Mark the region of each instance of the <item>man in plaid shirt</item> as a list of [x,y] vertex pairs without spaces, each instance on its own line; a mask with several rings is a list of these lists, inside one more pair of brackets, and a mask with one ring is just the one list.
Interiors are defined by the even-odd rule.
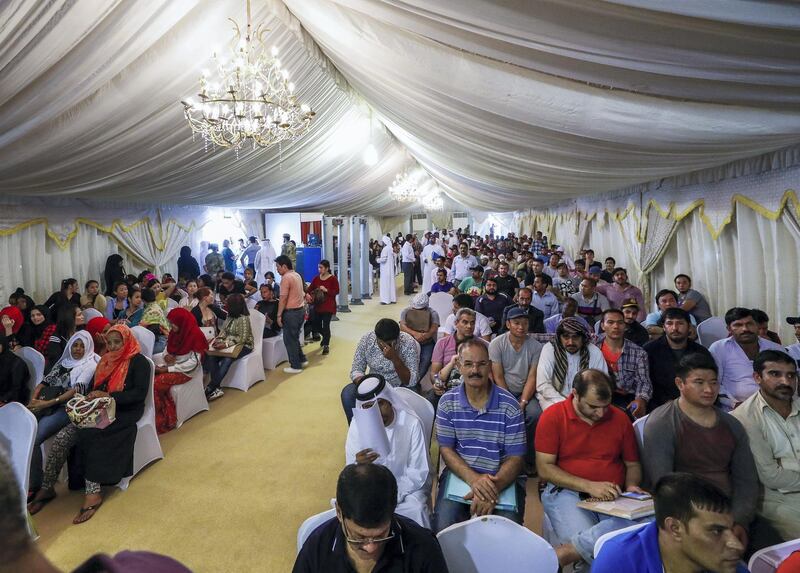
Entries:
[[536,237],[533,241],[531,247],[531,251],[533,254],[534,258],[538,258],[543,255],[544,250],[546,250],[548,246],[548,242],[546,237],[543,237],[542,231],[536,231]]
[[652,385],[649,374],[649,364],[647,354],[640,346],[624,338],[625,322],[623,312],[618,309],[607,309],[602,316],[602,326],[605,334],[599,337],[595,343],[600,349],[606,362],[609,374],[616,385],[613,395],[613,404],[623,408],[632,419],[639,419],[647,413],[647,403],[652,395]]

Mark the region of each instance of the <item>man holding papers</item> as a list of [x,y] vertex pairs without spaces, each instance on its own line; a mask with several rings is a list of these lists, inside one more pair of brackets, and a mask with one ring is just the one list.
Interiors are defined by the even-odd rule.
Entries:
[[398,495],[395,512],[413,520],[423,527],[430,528],[429,510],[427,500],[430,489],[428,453],[422,423],[393,388],[381,375],[371,374],[362,379],[358,387],[353,421],[349,428],[346,443],[346,464],[375,463],[386,466],[396,478]]
[[585,369],[575,374],[569,398],[546,409],[539,421],[535,438],[536,462],[540,478],[548,482],[540,500],[561,545],[555,548],[561,566],[576,563],[575,571],[585,571],[592,562],[595,542],[603,534],[632,525],[633,521],[578,507],[580,500],[588,498],[612,502],[624,492],[644,493],[639,487],[642,475],[637,444],[631,423],[625,413],[612,405],[613,384],[607,374],[599,370]]
[[498,387],[489,380],[491,365],[487,346],[471,338],[458,347],[458,368],[462,378],[462,383],[444,394],[439,403],[436,422],[436,432],[441,454],[446,466],[440,478],[434,517],[434,529],[437,533],[451,525],[476,516],[494,514],[504,516],[522,525],[525,501],[524,476],[518,480],[522,470],[526,444],[524,422],[517,399],[508,391]]

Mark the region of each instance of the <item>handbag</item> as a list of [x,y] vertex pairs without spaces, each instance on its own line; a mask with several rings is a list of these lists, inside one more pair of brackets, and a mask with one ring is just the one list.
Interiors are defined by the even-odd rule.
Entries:
[[242,351],[245,344],[238,344],[221,349],[217,349],[213,348],[213,340],[211,345],[210,344],[206,354],[210,356],[223,357],[237,359]]
[[110,397],[102,397],[89,399],[80,394],[76,394],[73,398],[69,400],[66,407],[67,415],[74,424],[80,428],[90,428],[103,429],[112,424],[115,420],[116,404],[114,399]]
[[[67,388],[59,386],[44,386],[40,391],[38,399],[44,401],[56,399],[66,392]],[[39,410],[34,413],[37,419],[43,418],[53,413],[61,406],[56,405],[45,409]]]
[[326,293],[319,288],[315,288],[311,293],[311,304],[318,305],[324,302]]

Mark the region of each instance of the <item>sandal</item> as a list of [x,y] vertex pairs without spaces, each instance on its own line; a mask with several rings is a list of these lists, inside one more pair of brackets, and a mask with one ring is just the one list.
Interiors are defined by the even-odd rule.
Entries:
[[[44,506],[56,497],[56,492],[50,489],[50,494],[38,499],[37,500],[35,495],[29,504],[28,502],[27,508],[30,515],[34,515],[43,509]],[[37,497],[39,493],[45,490],[39,490],[41,491],[36,493]]]
[[[80,524],[85,522],[92,518],[96,512],[102,505],[104,501],[100,501],[100,502],[93,505],[81,508],[79,513],[73,520],[73,524]],[[84,518],[84,514],[91,512],[88,516]]]

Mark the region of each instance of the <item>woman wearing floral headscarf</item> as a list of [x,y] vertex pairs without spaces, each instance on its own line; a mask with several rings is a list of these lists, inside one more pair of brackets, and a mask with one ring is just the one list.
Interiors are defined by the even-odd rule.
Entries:
[[166,318],[163,308],[156,298],[156,293],[148,288],[142,289],[142,299],[144,302],[144,308],[142,316],[138,324],[145,327],[155,335],[155,341],[152,353],[157,354],[163,352],[166,342],[166,337],[170,330],[170,325]]
[[173,308],[167,317],[171,326],[170,334],[167,339],[166,352],[162,356],[165,366],[157,366],[154,384],[154,395],[156,415],[156,426],[159,434],[167,432],[174,428],[177,422],[176,407],[170,394],[171,386],[186,383],[191,379],[191,375],[202,363],[202,359],[208,344],[193,315],[184,308]]
[[33,491],[40,489],[42,482],[42,457],[40,449],[41,444],[70,423],[64,405],[77,393],[86,394],[90,388],[99,358],[94,351],[93,337],[87,331],[78,331],[70,338],[60,359],[37,386],[27,407],[38,417],[37,433],[31,463],[29,483],[29,489]]

